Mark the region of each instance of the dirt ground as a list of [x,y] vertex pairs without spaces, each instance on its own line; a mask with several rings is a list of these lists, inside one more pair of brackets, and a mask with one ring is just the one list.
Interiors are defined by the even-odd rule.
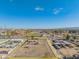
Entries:
[[23,43],[21,47],[17,48],[15,52],[14,50],[10,55],[10,56],[15,57],[53,57],[54,55],[49,46],[48,45],[47,41],[44,39],[45,40],[41,39],[43,40],[28,40]]

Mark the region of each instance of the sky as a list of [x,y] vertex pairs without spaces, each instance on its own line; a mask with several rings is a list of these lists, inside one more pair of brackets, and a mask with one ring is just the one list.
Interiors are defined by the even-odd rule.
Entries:
[[43,28],[49,29],[52,28],[56,28],[71,27],[79,27],[79,0],[0,0],[0,28],[25,28],[29,29],[27,28],[33,28],[31,29],[36,28],[38,29]]

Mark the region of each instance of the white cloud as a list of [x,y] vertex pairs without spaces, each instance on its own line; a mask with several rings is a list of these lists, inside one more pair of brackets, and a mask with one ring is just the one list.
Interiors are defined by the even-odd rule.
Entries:
[[11,2],[13,2],[13,0],[8,0]]
[[35,8],[36,11],[44,11],[44,8],[38,6],[38,7]]
[[58,14],[61,12],[62,12],[63,8],[54,8],[53,10],[53,14],[57,15]]
[[60,8],[58,9],[63,10],[65,8]]

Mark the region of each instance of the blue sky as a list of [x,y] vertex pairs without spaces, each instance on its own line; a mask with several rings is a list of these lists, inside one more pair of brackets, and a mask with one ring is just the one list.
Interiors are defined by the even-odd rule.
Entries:
[[69,27],[79,27],[79,0],[0,0],[0,27],[15,28],[54,28]]

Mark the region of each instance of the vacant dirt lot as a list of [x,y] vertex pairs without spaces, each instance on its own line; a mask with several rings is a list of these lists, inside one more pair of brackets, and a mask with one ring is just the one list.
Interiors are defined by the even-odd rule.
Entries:
[[21,45],[22,46],[18,48],[9,55],[12,57],[53,57],[54,55],[49,46],[48,45],[47,41],[44,39],[40,40],[27,40]]

